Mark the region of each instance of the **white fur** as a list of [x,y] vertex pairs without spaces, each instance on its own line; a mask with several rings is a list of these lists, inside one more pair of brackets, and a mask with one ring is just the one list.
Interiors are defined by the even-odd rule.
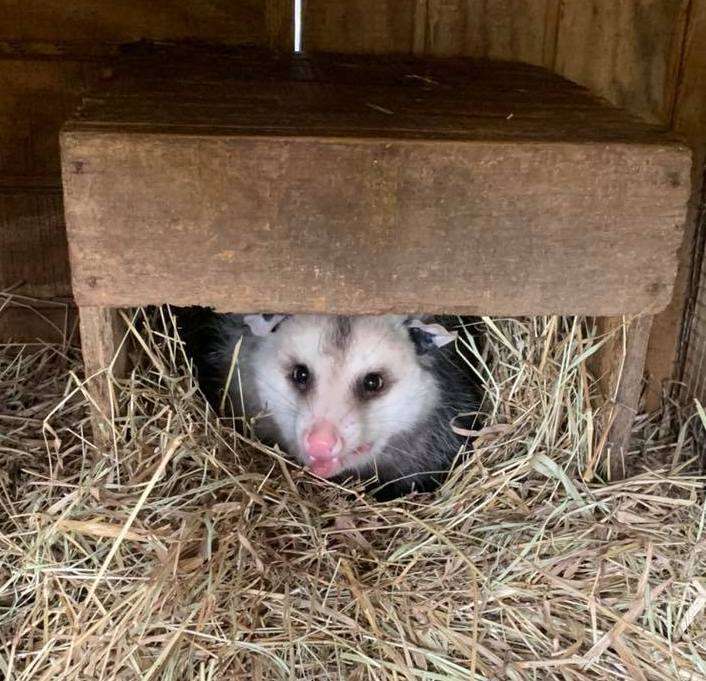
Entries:
[[[265,437],[275,431],[280,442],[305,465],[309,463],[303,447],[303,436],[315,422],[324,419],[336,424],[344,442],[339,473],[364,468],[374,459],[381,463],[380,457],[404,456],[401,452],[383,451],[392,437],[412,429],[430,414],[439,398],[439,389],[432,374],[421,365],[401,316],[373,316],[352,318],[350,343],[343,352],[327,343],[334,319],[326,316],[295,315],[282,320],[276,332],[260,337],[254,348],[246,374],[252,381],[260,408],[269,413],[260,431]],[[368,373],[382,371],[387,377],[389,387],[380,396],[361,402],[356,395],[353,385]],[[300,394],[289,380],[292,364],[305,364],[312,373],[315,384],[307,395]],[[354,453],[357,448],[372,443],[372,449],[365,454]]]

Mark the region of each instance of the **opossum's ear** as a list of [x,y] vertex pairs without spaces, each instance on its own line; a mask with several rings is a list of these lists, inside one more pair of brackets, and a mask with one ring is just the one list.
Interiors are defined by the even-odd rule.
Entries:
[[286,317],[286,315],[260,314],[254,314],[250,315],[244,315],[243,319],[244,323],[248,326],[253,334],[257,336],[265,336],[270,333],[276,331],[277,327]]
[[440,324],[426,324],[418,319],[412,319],[407,322],[410,337],[415,346],[416,351],[419,355],[424,354],[435,347],[440,348],[454,341],[457,337],[457,332],[448,330]]

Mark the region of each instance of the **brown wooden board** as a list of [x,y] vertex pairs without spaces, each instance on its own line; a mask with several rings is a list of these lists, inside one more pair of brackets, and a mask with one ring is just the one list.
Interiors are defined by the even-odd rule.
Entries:
[[591,88],[595,92],[615,103],[656,122],[667,122],[671,112],[685,21],[690,0],[562,0],[559,24],[557,34],[556,71]]
[[267,43],[268,15],[272,5],[291,5],[291,0],[163,0],[148,2],[141,0],[122,0],[118,3],[99,0],[4,0],[0,5],[0,40],[55,43],[80,41],[98,43],[123,43],[141,39],[172,40],[195,38],[206,41],[229,43]]
[[426,0],[345,0],[305,0],[303,16],[303,48],[308,51],[329,51],[359,53],[412,53],[415,43],[415,22],[421,20],[415,15],[426,6]]
[[426,14],[423,31],[423,48],[417,51],[425,54],[443,56],[468,56],[520,61],[549,67],[553,66],[559,6],[559,0],[452,0],[425,0]]
[[54,184],[59,185],[60,170],[58,136],[60,127],[76,108],[87,83],[98,79],[100,68],[98,63],[48,60],[0,59],[0,177],[12,177],[53,178]]
[[220,57],[215,75],[171,61],[168,76],[142,66],[118,77],[111,91],[91,96],[62,136],[63,172],[74,290],[79,306],[128,306],[151,303],[202,304],[233,310],[347,313],[409,311],[509,314],[579,313],[609,315],[657,311],[669,301],[689,188],[689,151],[663,131],[636,120],[590,96],[586,91],[538,68],[462,60],[430,61],[323,57],[247,65]]
[[44,298],[70,295],[71,289],[62,200],[60,187],[39,186],[25,183],[5,186],[0,183],[0,290],[11,288],[17,293]]
[[[703,262],[706,239],[706,188],[703,183],[706,172],[706,47],[706,0],[699,0],[691,3],[684,46],[681,55],[681,69],[672,121],[673,127],[688,140],[693,149],[692,197],[684,242],[679,257],[680,263],[672,301],[668,308],[656,317],[649,348],[648,365],[652,373],[680,380],[680,395],[687,399],[697,396],[706,403],[706,272]],[[673,366],[678,362],[677,371]]]
[[0,294],[0,344],[20,344],[49,342],[62,344],[66,343],[77,344],[79,340],[77,329],[76,308],[68,302],[58,303],[49,300],[41,301],[34,299],[17,300],[13,302]]

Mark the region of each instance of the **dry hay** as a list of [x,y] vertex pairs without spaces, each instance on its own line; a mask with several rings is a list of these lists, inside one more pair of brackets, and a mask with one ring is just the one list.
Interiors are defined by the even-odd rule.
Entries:
[[[86,413],[87,397],[76,354],[58,346],[6,348],[0,354],[0,672],[8,679],[609,679],[706,679],[706,552],[704,502],[692,434],[702,427],[696,417],[686,422],[675,444],[657,419],[642,418],[629,480],[605,482],[605,458],[596,443],[596,416],[589,405],[593,387],[586,363],[602,341],[586,320],[546,318],[531,320],[483,320],[489,343],[476,364],[488,390],[487,421],[468,461],[439,493],[382,504],[318,480],[264,447],[238,436],[227,419],[218,420],[202,401],[169,321],[142,326],[139,369],[114,391],[127,417],[111,419],[112,446],[100,450],[91,443]],[[470,357],[475,352],[462,334],[462,351]]]

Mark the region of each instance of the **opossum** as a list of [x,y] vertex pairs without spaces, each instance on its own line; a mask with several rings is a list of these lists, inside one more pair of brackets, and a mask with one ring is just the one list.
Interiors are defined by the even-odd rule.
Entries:
[[276,443],[319,477],[341,481],[351,477],[366,481],[378,498],[390,499],[415,490],[431,491],[441,483],[465,441],[452,430],[452,421],[460,416],[478,413],[479,387],[452,347],[456,334],[435,319],[404,316],[246,315],[214,315],[206,325],[210,328],[208,346],[196,350],[196,363],[205,386],[224,386],[236,345],[240,341],[236,373],[229,384],[229,397],[236,410],[254,418],[256,433],[265,442]]

